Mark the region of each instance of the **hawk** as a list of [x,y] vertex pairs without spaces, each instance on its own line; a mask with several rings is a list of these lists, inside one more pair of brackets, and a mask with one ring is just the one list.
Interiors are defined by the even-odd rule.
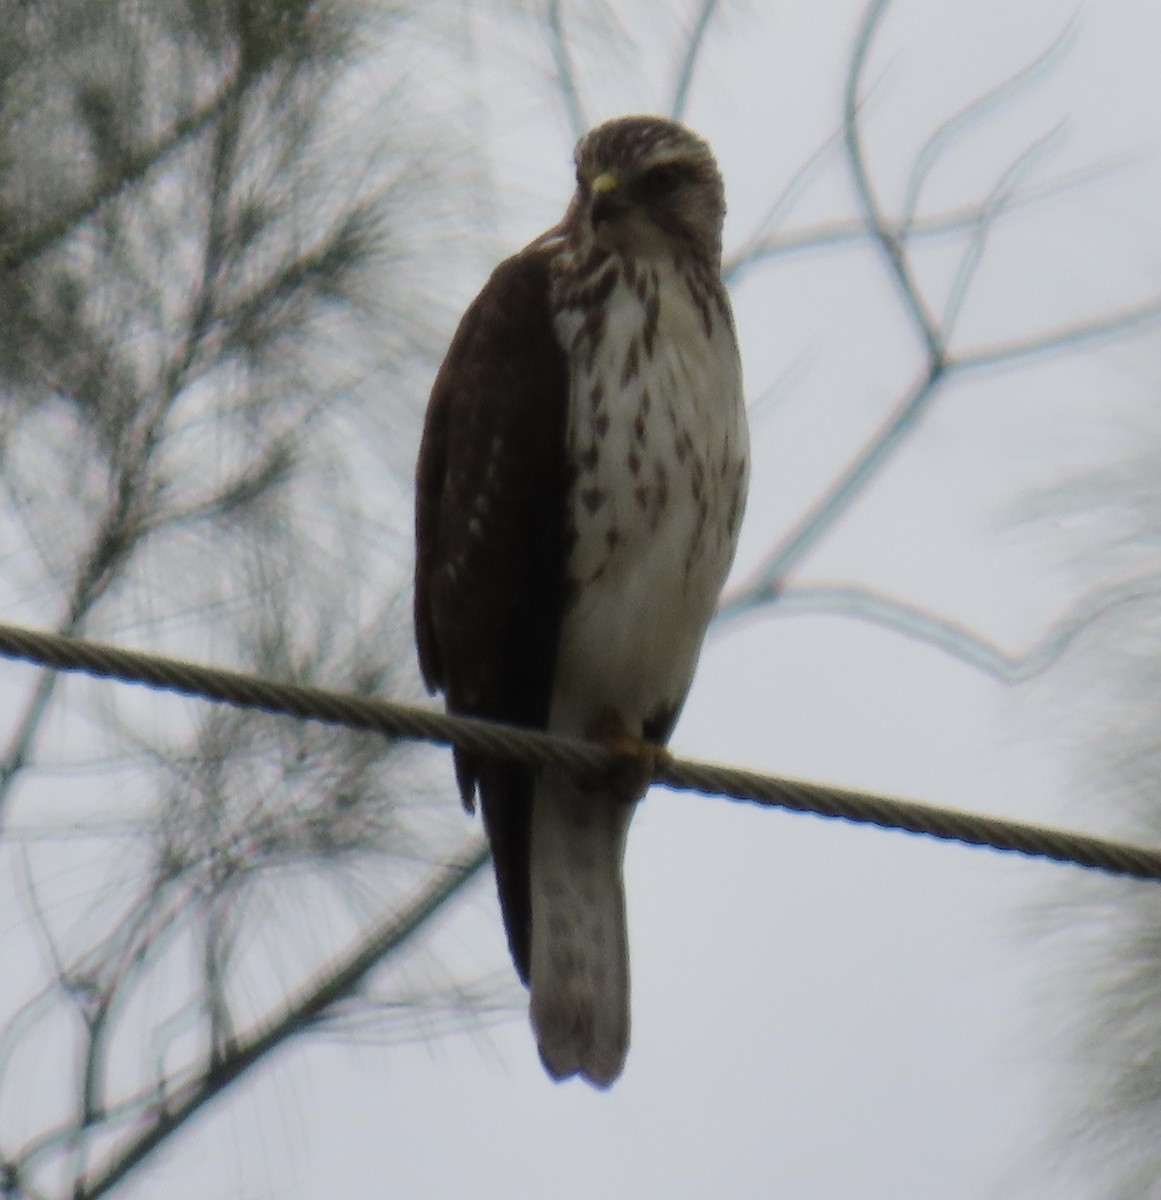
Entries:
[[[630,116],[606,122],[582,137],[575,151],[577,189],[561,222],[498,266],[462,319],[431,392],[417,467],[415,621],[420,666],[429,691],[443,690],[448,710],[638,749],[645,763],[648,747],[664,747],[687,693],[706,629],[735,550],[748,484],[748,438],[735,329],[720,270],[724,185],[709,146],[683,125],[656,117]],[[646,773],[583,785],[563,769],[541,769],[456,750],[457,786],[470,812],[478,792],[508,940],[517,973],[530,988],[530,1012],[543,1064],[556,1080],[577,1074],[607,1088],[622,1071],[629,1039],[629,977],[622,862],[628,828]]]

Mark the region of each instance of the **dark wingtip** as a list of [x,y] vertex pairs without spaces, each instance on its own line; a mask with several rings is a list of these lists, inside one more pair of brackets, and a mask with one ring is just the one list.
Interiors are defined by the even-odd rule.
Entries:
[[478,776],[478,764],[475,757],[457,748],[453,752],[456,779],[458,788],[464,808],[470,813],[474,813],[477,782]]

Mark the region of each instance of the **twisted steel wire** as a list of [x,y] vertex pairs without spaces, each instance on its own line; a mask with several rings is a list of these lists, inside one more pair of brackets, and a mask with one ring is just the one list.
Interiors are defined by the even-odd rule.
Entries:
[[[53,669],[83,673],[246,708],[440,744],[453,744],[474,752],[571,770],[588,779],[598,779],[623,765],[622,758],[602,745],[507,725],[315,687],[280,682],[237,671],[221,669],[0,622],[0,655]],[[753,803],[1085,867],[1120,876],[1161,881],[1161,850],[1055,828],[660,754],[651,781],[671,789],[693,791]]]

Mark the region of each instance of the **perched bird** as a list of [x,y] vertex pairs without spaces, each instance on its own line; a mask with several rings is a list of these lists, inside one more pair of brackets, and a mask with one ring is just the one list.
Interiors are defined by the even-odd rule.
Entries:
[[[417,468],[415,622],[420,664],[428,690],[443,690],[449,710],[644,750],[665,745],[686,696],[709,620],[733,556],[748,489],[748,438],[736,335],[719,268],[725,192],[708,145],[683,125],[656,117],[629,116],[607,122],[583,136],[575,151],[577,189],[561,222],[498,266],[461,320],[431,393]],[[606,1088],[623,1069],[629,1038],[629,974],[622,864],[627,829],[647,773],[584,785],[563,769],[539,769],[456,750],[458,788],[469,811],[479,793],[512,958],[531,994],[530,1010],[543,1064],[556,1080],[577,1074]]]

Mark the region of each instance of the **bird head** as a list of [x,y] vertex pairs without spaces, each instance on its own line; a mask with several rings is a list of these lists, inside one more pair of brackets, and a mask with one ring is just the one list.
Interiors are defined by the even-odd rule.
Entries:
[[692,255],[717,267],[721,250],[721,233],[725,207],[722,179],[708,145],[685,126],[664,118],[637,116],[614,119],[595,128],[580,140],[575,153],[577,188],[567,221],[586,241],[592,239],[601,248],[633,257]]

